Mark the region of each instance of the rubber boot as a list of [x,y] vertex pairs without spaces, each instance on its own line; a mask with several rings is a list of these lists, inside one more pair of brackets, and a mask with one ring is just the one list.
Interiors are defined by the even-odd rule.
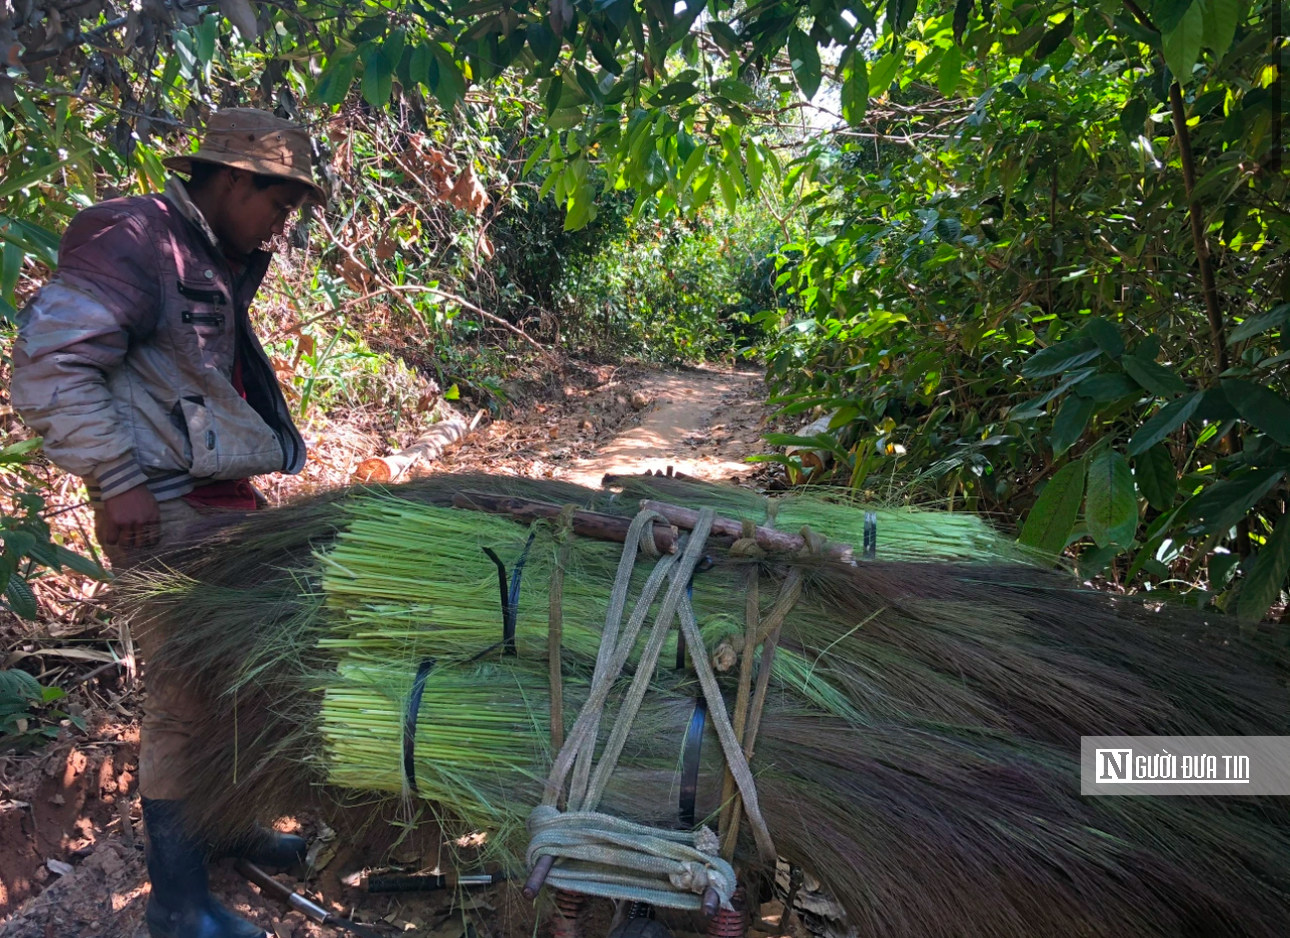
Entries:
[[304,838],[291,834],[284,834],[257,824],[248,834],[237,839],[222,852],[223,856],[242,859],[270,871],[282,871],[304,863],[306,857],[307,843]]
[[264,938],[265,930],[229,911],[209,893],[205,850],[199,841],[184,832],[182,801],[145,799],[141,800],[147,837],[147,865],[151,886],[151,894],[146,907],[145,918],[150,938]]

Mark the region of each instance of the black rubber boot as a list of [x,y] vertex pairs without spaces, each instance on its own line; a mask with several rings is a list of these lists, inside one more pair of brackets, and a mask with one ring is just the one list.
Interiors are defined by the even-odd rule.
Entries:
[[264,938],[265,930],[229,911],[209,893],[206,865],[206,851],[199,841],[184,832],[181,801],[145,799],[141,800],[147,837],[147,866],[152,889],[144,916],[151,938]]
[[282,871],[304,863],[306,857],[307,845],[305,839],[296,835],[280,833],[257,824],[249,833],[235,841],[223,851],[221,855],[241,859],[271,871]]

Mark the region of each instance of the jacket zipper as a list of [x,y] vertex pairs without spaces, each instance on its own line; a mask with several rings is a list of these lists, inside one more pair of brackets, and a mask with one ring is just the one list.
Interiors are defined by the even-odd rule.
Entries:
[[190,311],[184,311],[181,315],[182,321],[186,324],[201,325],[223,329],[225,318],[222,314],[197,314]]
[[223,292],[219,290],[202,289],[188,286],[181,281],[177,281],[178,292],[184,297],[195,302],[205,302],[217,305],[228,305],[227,300]]

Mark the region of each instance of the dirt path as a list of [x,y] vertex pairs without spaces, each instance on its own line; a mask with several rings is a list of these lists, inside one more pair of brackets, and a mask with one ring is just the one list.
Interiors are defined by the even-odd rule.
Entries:
[[665,372],[646,376],[637,390],[653,402],[638,426],[622,432],[600,447],[593,457],[578,460],[559,476],[590,487],[599,487],[604,475],[673,471],[707,480],[722,480],[750,472],[750,465],[743,458],[761,450],[760,430],[765,410],[760,376],[754,373],[694,369],[681,372]]
[[[75,692],[75,704],[90,720],[86,735],[65,727],[58,740],[30,756],[0,755],[0,935],[4,938],[147,938],[140,925],[148,890],[143,864],[139,802],[134,779],[137,763],[137,717],[144,689],[112,674],[82,684]],[[599,488],[605,475],[671,471],[709,480],[749,479],[758,468],[743,459],[760,451],[766,412],[761,375],[705,368],[653,373],[605,367],[583,370],[581,383],[564,386],[551,398],[526,400],[509,418],[487,424],[466,445],[430,468],[434,471],[483,471],[560,478]],[[363,896],[341,888],[339,878],[359,863],[379,863],[384,857],[344,857],[357,851],[342,846],[341,854],[308,880],[284,880],[342,913],[385,922],[388,935],[410,933],[442,938],[527,938],[534,933],[534,911],[513,886],[494,887],[455,907],[451,892],[395,899]],[[276,938],[321,938],[335,934],[275,905],[224,865],[213,870],[213,890]],[[348,480],[352,463],[371,452],[371,441],[353,428],[352,453],[337,444],[314,454],[319,475],[283,497]],[[309,819],[301,819],[305,834],[317,834]],[[604,928],[590,928],[588,936],[603,934]]]

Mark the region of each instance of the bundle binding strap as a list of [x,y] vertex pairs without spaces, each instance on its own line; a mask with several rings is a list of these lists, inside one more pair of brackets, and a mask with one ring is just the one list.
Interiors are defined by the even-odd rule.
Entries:
[[[772,868],[777,854],[761,813],[749,764],[734,732],[686,591],[715,517],[713,509],[703,509],[681,555],[667,554],[656,561],[623,627],[628,591],[638,549],[648,553],[656,511],[642,510],[632,522],[620,560],[587,700],[554,760],[541,803],[531,811],[528,824],[531,837],[526,859],[540,886],[539,868],[550,866],[544,881],[558,889],[693,911],[707,906],[703,897],[714,894],[720,908],[729,909],[737,884],[733,866],[719,855],[720,844],[713,830],[675,831],[632,823],[597,810],[649,685],[674,617],[679,616],[681,632],[689,641],[695,671],[728,766],[740,795],[762,860]],[[598,763],[592,764],[604,705],[632,651],[650,608],[666,580],[670,582]],[[565,811],[558,808],[568,786]]]

